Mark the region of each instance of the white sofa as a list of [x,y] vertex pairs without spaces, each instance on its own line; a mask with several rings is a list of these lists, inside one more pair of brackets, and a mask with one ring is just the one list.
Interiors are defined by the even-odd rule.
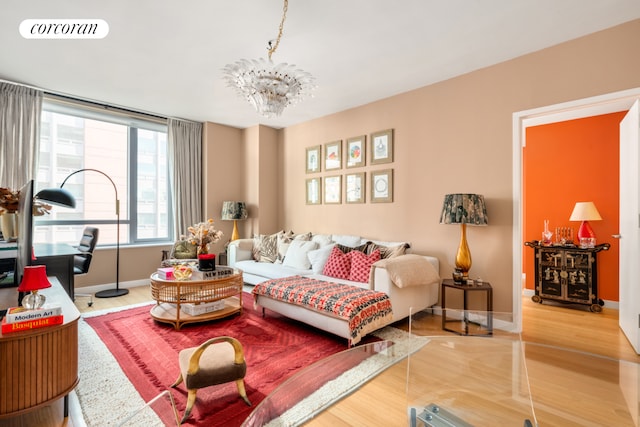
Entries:
[[[436,277],[430,276],[427,283],[404,287],[399,287],[393,282],[387,268],[374,266],[368,283],[340,279],[323,275],[322,271],[326,258],[318,257],[318,252],[329,253],[330,247],[340,244],[351,248],[372,241],[358,236],[330,235],[312,235],[311,242],[316,242],[316,248],[307,253],[308,268],[286,260],[287,253],[291,256],[288,249],[283,259],[275,262],[259,262],[254,259],[253,248],[255,239],[237,239],[228,245],[228,265],[243,270],[243,277],[246,284],[254,285],[268,280],[297,275],[379,291],[387,294],[391,302],[393,313],[391,323],[432,306],[438,302],[440,279],[437,275],[439,268],[439,262],[437,258],[429,256],[423,256],[434,268]],[[339,319],[284,302],[258,296],[257,305],[274,311],[286,316],[348,339],[349,335],[348,327]],[[373,241],[373,243],[390,248],[403,244],[402,242],[387,242]]]

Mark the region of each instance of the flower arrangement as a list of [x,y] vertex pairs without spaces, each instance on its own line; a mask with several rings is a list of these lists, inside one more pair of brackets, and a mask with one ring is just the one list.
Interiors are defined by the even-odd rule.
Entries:
[[197,246],[198,250],[198,254],[208,253],[208,245],[219,241],[223,234],[222,231],[214,229],[214,219],[209,219],[205,222],[198,223],[192,226],[188,227],[189,236],[187,238],[191,243]]
[[18,210],[19,200],[19,191],[15,191],[8,188],[0,188],[0,212],[14,213]]
[[[14,213],[18,210],[20,195],[20,191],[16,191],[5,187],[0,187],[0,215],[6,213]],[[52,206],[36,199],[33,204],[33,209],[32,214],[35,216],[41,216],[50,213]]]

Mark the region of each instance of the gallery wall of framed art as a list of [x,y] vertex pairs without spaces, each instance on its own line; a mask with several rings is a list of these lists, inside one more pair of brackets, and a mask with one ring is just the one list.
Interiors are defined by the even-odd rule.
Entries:
[[332,204],[393,203],[393,187],[394,169],[388,166],[394,162],[394,129],[387,129],[370,133],[332,141],[307,147],[305,151],[305,169],[307,176],[305,183],[306,205]]

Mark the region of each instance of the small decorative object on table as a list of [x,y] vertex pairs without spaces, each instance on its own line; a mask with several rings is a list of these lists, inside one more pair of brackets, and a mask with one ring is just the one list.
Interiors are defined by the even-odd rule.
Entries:
[[211,271],[215,270],[215,261],[216,255],[207,253],[205,254],[199,254],[198,256],[199,270],[202,271]]
[[552,240],[553,234],[554,233],[549,230],[549,220],[544,220],[544,229],[542,233],[542,239],[541,244],[544,246],[551,246],[552,244]]
[[176,280],[181,281],[190,280],[192,276],[193,272],[192,268],[190,266],[182,264],[179,264],[174,266],[173,272],[173,276]]
[[223,235],[222,231],[214,229],[214,219],[208,219],[207,221],[195,224],[195,225],[188,227],[189,235],[187,238],[191,243],[197,247],[197,254],[209,254],[209,244],[218,242]]
[[462,284],[463,282],[463,272],[461,269],[457,268],[453,270],[452,276],[455,284]]
[[31,292],[23,298],[22,303],[23,307],[30,310],[39,308],[43,306],[46,300],[45,296],[41,294],[38,294],[38,290],[48,288],[52,286],[47,277],[46,270],[46,266],[42,265],[36,266],[25,266],[22,280],[18,288],[18,292]]

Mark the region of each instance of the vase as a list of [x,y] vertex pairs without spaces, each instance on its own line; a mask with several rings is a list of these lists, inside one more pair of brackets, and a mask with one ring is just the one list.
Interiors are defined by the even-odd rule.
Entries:
[[18,238],[17,221],[17,214],[5,212],[4,214],[0,215],[1,223],[1,228],[3,236],[5,241],[14,241]]
[[197,255],[206,254],[210,253],[209,252],[208,248],[208,244],[204,243],[201,244],[197,246]]
[[198,257],[199,270],[202,271],[211,271],[215,270],[215,254],[211,254],[205,253],[207,254],[199,254]]

